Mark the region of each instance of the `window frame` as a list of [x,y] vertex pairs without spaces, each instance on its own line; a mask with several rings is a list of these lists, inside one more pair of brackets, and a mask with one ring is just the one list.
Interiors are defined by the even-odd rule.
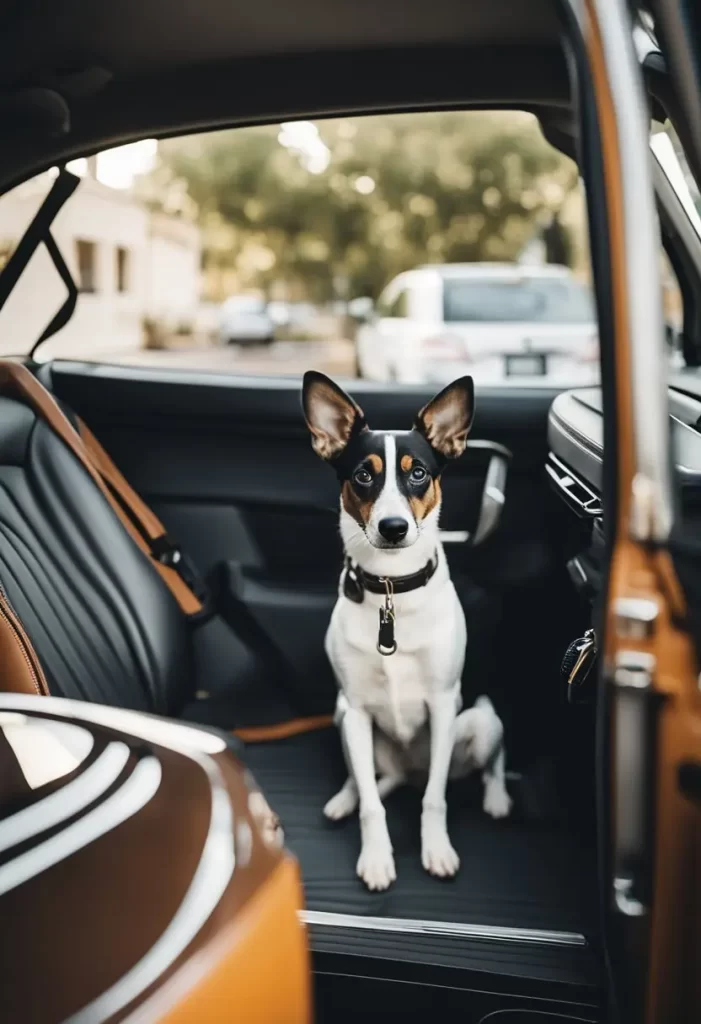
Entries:
[[131,251],[127,246],[117,245],[115,248],[115,290],[117,294],[123,295],[130,293],[131,277]]
[[[76,285],[79,294],[84,295],[97,294],[99,289],[97,280],[98,250],[97,242],[93,239],[76,237],[74,240],[74,248],[76,261],[77,275]],[[83,274],[83,265],[81,259],[81,249],[85,252],[90,252],[91,256],[90,265],[90,282],[86,281]]]
[[[677,280],[683,304],[682,337],[682,352],[686,367],[693,368],[701,366],[701,236],[684,200],[680,195],[661,160],[651,145],[650,151],[661,235],[662,246]],[[660,104],[664,113],[674,129],[681,144],[681,139],[671,112],[666,105]]]

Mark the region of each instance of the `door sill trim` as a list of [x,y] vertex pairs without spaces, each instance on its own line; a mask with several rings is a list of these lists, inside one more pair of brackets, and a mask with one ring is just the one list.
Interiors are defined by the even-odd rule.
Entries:
[[300,910],[299,915],[304,924],[321,926],[385,932],[392,932],[474,939],[491,942],[506,942],[530,945],[565,947],[587,947],[586,937],[579,933],[558,931],[425,920],[378,917],[308,910]]

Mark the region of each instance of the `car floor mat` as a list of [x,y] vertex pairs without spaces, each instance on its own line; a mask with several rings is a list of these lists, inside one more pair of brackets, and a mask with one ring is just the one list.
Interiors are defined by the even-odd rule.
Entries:
[[386,893],[370,893],[355,874],[360,842],[357,813],[341,823],[329,823],[321,812],[326,801],[341,787],[346,775],[337,730],[330,728],[274,742],[248,745],[245,760],[283,823],[287,845],[301,864],[307,909],[317,911],[582,933],[590,937],[597,932],[596,860],[592,836],[588,842],[558,826],[533,822],[515,812],[507,820],[493,821],[481,809],[481,787],[479,777],[450,785],[447,797],[450,835],[462,862],[457,876],[450,880],[436,880],[423,870],[420,857],[420,827],[421,793],[407,786],[396,792],[386,802],[388,825],[395,853],[397,880]]

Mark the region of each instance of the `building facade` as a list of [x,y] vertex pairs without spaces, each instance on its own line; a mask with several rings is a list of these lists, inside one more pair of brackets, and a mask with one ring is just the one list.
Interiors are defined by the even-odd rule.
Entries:
[[[58,215],[51,230],[80,291],[76,310],[70,322],[41,349],[47,357],[106,358],[142,348],[147,321],[156,321],[167,330],[186,330],[197,318],[199,305],[201,240],[198,226],[180,219],[150,212],[126,190],[112,189],[87,174]],[[32,259],[19,284],[0,313],[0,355],[26,353],[65,299],[65,290],[43,246]],[[0,265],[4,264],[52,185],[50,174],[40,175],[0,198]]]

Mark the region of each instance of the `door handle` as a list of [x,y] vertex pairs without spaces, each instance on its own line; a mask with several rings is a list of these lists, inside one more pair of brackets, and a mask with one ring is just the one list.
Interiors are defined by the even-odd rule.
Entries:
[[470,533],[466,530],[439,530],[439,535],[440,539],[443,544],[458,544],[467,543],[470,538]]
[[467,447],[476,450],[488,451],[491,456],[487,471],[483,488],[478,519],[474,533],[470,534],[468,530],[439,531],[441,542],[445,544],[468,544],[473,547],[483,543],[498,528],[505,501],[505,490],[509,463],[513,455],[508,448],[496,442],[482,440],[468,441]]

